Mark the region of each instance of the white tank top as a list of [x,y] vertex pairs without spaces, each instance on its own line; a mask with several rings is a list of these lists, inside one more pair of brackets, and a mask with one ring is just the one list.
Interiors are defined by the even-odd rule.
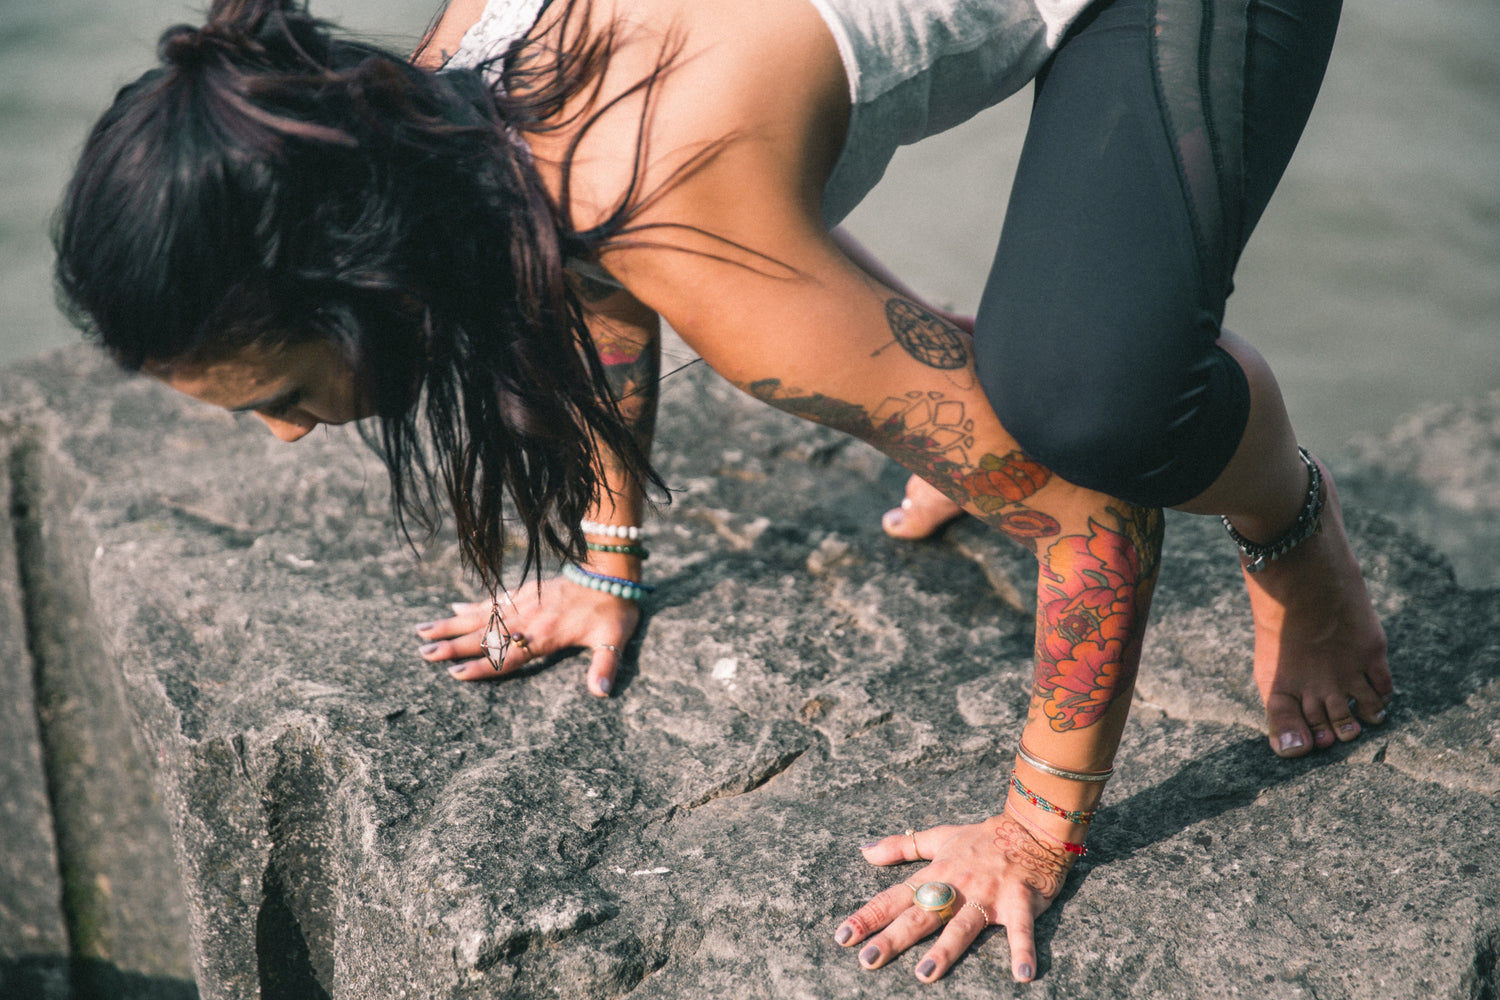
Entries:
[[[809,0],[826,23],[839,50],[849,82],[852,109],[845,143],[824,191],[821,212],[830,227],[842,220],[881,179],[896,149],[952,127],[1008,97],[1031,80],[1058,46],[1065,31],[1092,0]],[[489,0],[481,16],[467,32],[445,68],[474,68],[488,62],[490,82],[498,85],[501,55],[532,27],[550,0]]]

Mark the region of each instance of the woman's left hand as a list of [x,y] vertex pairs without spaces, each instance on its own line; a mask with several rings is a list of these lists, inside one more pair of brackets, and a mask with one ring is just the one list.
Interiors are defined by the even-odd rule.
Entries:
[[609,697],[624,650],[640,620],[639,607],[632,601],[576,585],[559,576],[543,581],[540,587],[529,585],[520,588],[513,597],[501,596],[501,615],[513,637],[498,670],[489,661],[482,645],[490,621],[491,605],[489,601],[453,604],[454,616],[418,626],[418,634],[425,640],[419,654],[429,662],[449,664],[449,672],[459,680],[493,679],[511,673],[555,653],[583,647],[591,652],[587,677],[587,688],[598,697]]
[[[1009,815],[1002,814],[978,824],[939,827],[891,836],[862,848],[866,860],[880,866],[928,859],[928,865],[880,893],[840,924],[834,939],[844,947],[858,947],[859,961],[867,969],[879,968],[940,929],[941,933],[916,965],[916,977],[928,983],[944,975],[987,926],[994,924],[1006,927],[1014,979],[1025,982],[1034,978],[1037,969],[1033,922],[1059,894],[1075,856],[1040,839]],[[914,906],[915,889],[932,881],[946,883],[956,891],[951,918],[944,924],[941,915]]]

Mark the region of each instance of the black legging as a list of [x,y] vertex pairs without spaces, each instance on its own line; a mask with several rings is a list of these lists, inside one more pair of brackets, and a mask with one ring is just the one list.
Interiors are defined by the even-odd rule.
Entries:
[[1034,106],[998,249],[977,318],[976,349],[980,379],[1002,422],[1027,452],[1067,480],[1145,506],[1172,506],[1198,495],[1222,473],[1243,434],[1249,410],[1249,387],[1239,366],[1216,342],[1236,260],[1293,153],[1320,85],[1339,18],[1339,0],[1101,0],[1076,24],[1037,82]]

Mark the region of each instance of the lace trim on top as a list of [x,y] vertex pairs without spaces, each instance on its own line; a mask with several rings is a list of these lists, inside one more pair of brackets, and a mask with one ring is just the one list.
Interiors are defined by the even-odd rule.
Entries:
[[444,69],[473,69],[486,65],[486,77],[493,83],[497,83],[503,70],[502,59],[510,47],[530,31],[550,0],[489,0],[480,17],[465,33],[457,50],[444,65]]

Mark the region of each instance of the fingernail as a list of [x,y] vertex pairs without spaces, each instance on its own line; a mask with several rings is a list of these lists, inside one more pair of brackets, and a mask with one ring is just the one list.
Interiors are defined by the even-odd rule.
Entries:
[[1023,963],[1017,967],[1017,975],[1019,980],[1026,981],[1031,979],[1033,975],[1033,971],[1032,966],[1028,963]]
[[866,851],[873,848],[878,842],[871,842],[864,844],[859,847],[859,850]]
[[1304,740],[1300,733],[1294,732],[1284,732],[1280,737],[1280,748],[1283,750],[1288,750],[1301,748],[1304,744]]
[[419,655],[426,656],[435,652],[439,647],[439,643],[435,642],[431,642],[420,646],[418,650]]
[[464,672],[465,666],[461,665],[455,665],[448,668],[449,674],[456,677]]
[[415,630],[420,633],[432,629],[438,623],[434,621],[430,621],[419,624],[415,626]]
[[612,679],[608,677],[603,677],[598,682],[597,687],[600,693],[607,696],[612,690]]
[[840,927],[835,935],[836,944],[843,945],[849,941],[853,934],[852,928],[846,924]]
[[929,958],[920,963],[916,970],[917,977],[926,978],[932,974],[936,968],[935,961]]
[[880,958],[880,952],[878,946],[870,945],[863,950],[860,954],[860,961],[867,966],[872,965]]

